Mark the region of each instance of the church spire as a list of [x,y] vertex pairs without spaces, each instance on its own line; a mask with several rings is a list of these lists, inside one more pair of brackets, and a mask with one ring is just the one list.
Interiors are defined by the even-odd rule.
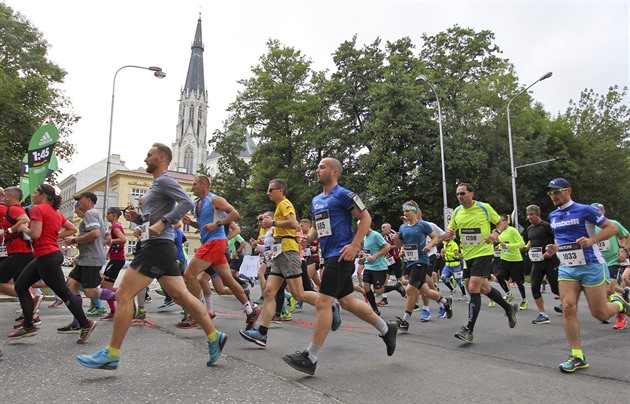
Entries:
[[203,60],[203,53],[204,49],[202,39],[201,13],[200,15],[197,24],[194,40],[191,49],[191,55],[184,90],[187,91],[205,92]]

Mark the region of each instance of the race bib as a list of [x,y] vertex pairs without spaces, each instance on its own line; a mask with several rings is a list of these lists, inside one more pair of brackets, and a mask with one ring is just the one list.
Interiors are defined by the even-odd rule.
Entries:
[[332,231],[329,214],[328,210],[319,212],[314,215],[318,237],[324,237],[332,235]]
[[612,246],[610,240],[605,240],[601,241],[596,243],[596,244],[600,251],[603,252],[611,250]]
[[531,262],[540,262],[544,260],[544,252],[542,247],[531,247],[528,252],[528,255]]
[[143,222],[140,226],[141,230],[141,238],[139,238],[143,241],[149,239],[150,235],[149,232],[150,218],[150,214],[144,214],[143,217]]
[[276,258],[278,256],[282,253],[282,238],[280,237],[274,237],[274,243],[272,247],[272,258]]
[[461,233],[463,244],[467,246],[482,246],[483,242],[482,236],[480,228],[465,228],[461,229]]
[[585,265],[586,263],[584,252],[581,246],[577,243],[571,243],[567,244],[559,245],[557,255],[562,265],[567,266],[574,266]]
[[0,245],[0,258],[9,256],[8,255],[7,253],[7,249],[6,245]]
[[501,250],[496,250],[495,248],[494,252],[494,256],[495,258],[499,258],[501,254]]
[[419,258],[418,247],[415,243],[411,245],[404,245],[403,248],[404,255],[407,261],[417,261]]
[[393,256],[389,254],[388,254],[385,259],[388,266],[394,265],[395,264],[395,260]]
[[455,271],[454,274],[454,278],[457,279],[461,279],[463,275],[463,271],[459,270],[460,271]]
[[302,250],[302,255],[305,257],[310,257],[311,255],[311,251],[310,247],[308,247]]

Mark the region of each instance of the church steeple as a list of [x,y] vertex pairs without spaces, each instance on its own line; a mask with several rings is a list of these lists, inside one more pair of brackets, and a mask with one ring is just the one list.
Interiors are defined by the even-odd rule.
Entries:
[[192,174],[196,173],[200,165],[206,163],[208,153],[207,148],[207,100],[208,96],[204,81],[202,29],[201,14],[198,20],[193,43],[191,47],[191,53],[186,80],[181,92],[175,142],[172,145],[173,159],[169,168],[173,170],[182,171]]
[[191,53],[185,86],[185,90],[190,91],[204,91],[205,89],[204,79],[203,56],[204,48],[202,40],[202,35],[201,16],[200,14],[197,24],[194,40],[191,49]]

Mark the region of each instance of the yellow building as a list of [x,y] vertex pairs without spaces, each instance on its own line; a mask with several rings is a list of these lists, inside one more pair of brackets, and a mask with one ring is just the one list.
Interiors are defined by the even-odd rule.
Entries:
[[[137,210],[138,206],[137,202],[139,197],[146,194],[153,181],[153,176],[142,169],[134,170],[117,170],[110,174],[110,202],[112,200],[111,195],[118,195],[118,200],[115,206],[122,210],[132,204]],[[183,247],[189,257],[193,255],[196,248],[200,247],[200,237],[197,229],[184,224],[182,229],[187,240]],[[126,248],[128,257],[133,256],[133,252],[137,241],[133,234],[133,229],[136,225],[129,223],[122,214],[119,220],[125,229],[125,234],[127,238]],[[193,199],[192,189],[192,185],[195,175],[174,171],[168,171],[168,174],[178,182],[188,193]],[[102,195],[105,188],[105,178],[103,178],[76,192],[75,195],[85,192],[92,192],[98,195]],[[74,215],[72,221],[77,227],[80,220],[79,216]],[[192,212],[188,214],[192,216]]]

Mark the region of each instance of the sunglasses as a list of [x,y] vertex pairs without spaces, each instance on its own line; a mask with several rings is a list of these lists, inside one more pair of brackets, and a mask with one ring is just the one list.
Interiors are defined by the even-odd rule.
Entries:
[[467,194],[470,192],[460,192],[456,193],[456,196],[462,196]]
[[550,191],[547,191],[547,194],[550,196],[557,195],[569,189],[570,188],[561,188],[559,189],[554,190]]
[[269,188],[267,191],[267,193],[270,193],[275,190],[279,190],[281,188]]

